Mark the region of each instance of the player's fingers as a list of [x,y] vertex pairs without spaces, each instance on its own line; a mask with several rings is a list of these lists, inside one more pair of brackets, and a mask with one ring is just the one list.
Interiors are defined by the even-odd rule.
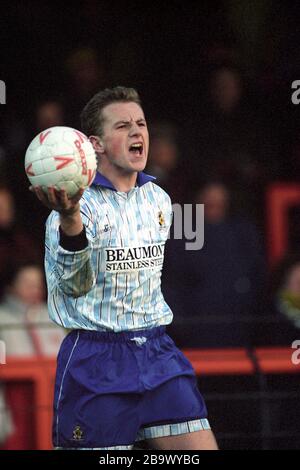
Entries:
[[57,206],[57,198],[55,192],[55,188],[51,186],[47,188],[48,195],[48,199],[52,206]]
[[47,197],[43,190],[38,186],[35,187],[31,186],[31,191],[34,192],[37,197],[46,207],[51,208]]
[[58,197],[62,207],[64,208],[68,208],[70,205],[70,201],[65,190],[63,189],[59,191],[58,190],[57,195]]
[[32,184],[29,188],[29,190],[39,198],[39,196],[37,191],[37,187],[34,187]]
[[82,196],[84,192],[84,188],[80,188],[76,194],[71,198],[72,203],[75,204],[79,201]]
[[41,188],[37,186],[38,187],[33,187],[33,191],[37,197],[41,202],[45,202],[45,199],[47,199],[45,196],[45,195]]

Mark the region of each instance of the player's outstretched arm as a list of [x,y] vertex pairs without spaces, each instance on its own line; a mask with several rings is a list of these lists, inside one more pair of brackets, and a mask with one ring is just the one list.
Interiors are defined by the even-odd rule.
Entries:
[[66,235],[71,236],[75,236],[82,232],[83,228],[83,224],[80,212],[80,206],[79,201],[83,194],[85,188],[80,188],[78,192],[72,197],[68,197],[65,190],[57,190],[53,187],[47,188],[47,194],[38,186],[35,187],[31,186],[30,189],[44,205],[50,209],[57,211],[60,215],[60,222],[61,228]]
[[91,249],[88,244],[80,211],[80,206],[79,201],[84,191],[82,187],[73,197],[68,197],[65,191],[58,191],[51,187],[47,189],[47,194],[39,187],[30,187],[30,189],[45,206],[59,213],[60,223],[60,227],[63,233],[59,233],[59,245],[57,245],[57,235],[51,236],[51,233],[56,233],[57,227],[56,223],[51,225],[47,225],[46,232],[46,252],[45,256],[47,265],[55,263],[55,270],[51,269],[47,272],[50,285],[54,288],[58,286],[65,295],[76,298],[85,295],[92,289],[95,279],[90,259],[91,253]]

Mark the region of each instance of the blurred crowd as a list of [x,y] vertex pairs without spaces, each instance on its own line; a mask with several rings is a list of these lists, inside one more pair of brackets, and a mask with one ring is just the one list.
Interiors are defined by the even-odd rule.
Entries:
[[[290,104],[289,89],[282,89],[270,60],[259,76],[247,72],[231,47],[223,47],[219,42],[207,51],[206,65],[199,73],[198,93],[189,95],[188,83],[182,83],[182,98],[176,88],[164,99],[155,86],[156,102],[151,102],[151,92],[144,103],[150,136],[150,151],[146,172],[156,176],[156,182],[169,193],[174,204],[204,204],[204,247],[197,251],[186,250],[186,240],[172,238],[168,241],[162,282],[164,295],[174,312],[174,321],[169,329],[179,347],[219,347],[267,345],[290,345],[300,334],[300,259],[297,253],[300,235],[296,206],[288,216],[286,229],[293,241],[275,265],[268,259],[268,238],[266,232],[266,194],[270,186],[277,182],[300,184],[297,172],[300,167],[299,120]],[[143,96],[145,81],[139,79],[137,59],[126,42],[122,47],[115,47],[115,56],[111,63],[114,73],[108,72],[95,47],[81,47],[73,49],[64,59],[61,87],[48,87],[34,103],[33,109],[20,115],[12,110],[2,119],[0,140],[0,339],[6,342],[8,355],[16,357],[54,357],[66,332],[51,323],[47,314],[45,283],[43,273],[43,250],[44,224],[49,213],[28,190],[29,184],[24,171],[24,157],[27,146],[37,133],[52,126],[65,125],[80,129],[79,114],[84,104],[98,89],[115,84],[136,86]],[[32,390],[25,383],[20,394],[20,386],[0,387],[0,406],[5,402],[7,411],[0,416],[0,442],[5,448],[30,447],[26,430],[30,417],[18,412],[28,406]]]
[[[175,318],[171,329],[180,346],[208,346],[251,345],[255,343],[290,342],[296,334],[300,322],[295,320],[298,303],[297,283],[289,280],[297,270],[298,262],[291,263],[297,250],[297,236],[292,236],[293,242],[278,265],[271,268],[268,258],[268,240],[265,232],[266,216],[266,192],[274,182],[297,182],[298,142],[297,136],[291,142],[284,126],[280,133],[282,117],[293,119],[278,99],[267,101],[275,82],[270,75],[267,86],[262,78],[249,78],[238,65],[232,48],[213,48],[210,53],[209,67],[202,74],[201,93],[191,101],[186,90],[188,112],[182,111],[182,117],[166,118],[162,110],[150,111],[148,119],[150,148],[146,172],[156,176],[156,182],[168,192],[174,204],[205,204],[204,248],[197,251],[185,250],[185,240],[169,239],[163,276],[163,286],[166,298],[173,309]],[[86,101],[98,90],[111,84],[112,77],[108,74],[94,47],[79,47],[65,57],[62,85],[54,95],[53,90],[36,103],[34,110],[22,119],[9,118],[5,123],[0,144],[1,149],[0,198],[0,293],[5,296],[10,266],[26,262],[38,264],[42,269],[44,226],[48,212],[28,190],[29,184],[23,168],[24,157],[28,144],[37,133],[52,126],[65,125],[80,129],[79,114]],[[293,212],[287,231],[297,234],[297,218]],[[273,279],[277,276],[282,275],[275,291]],[[278,327],[279,321],[286,322],[285,327]],[[277,334],[269,334],[271,326]],[[147,101],[144,105],[147,115]]]

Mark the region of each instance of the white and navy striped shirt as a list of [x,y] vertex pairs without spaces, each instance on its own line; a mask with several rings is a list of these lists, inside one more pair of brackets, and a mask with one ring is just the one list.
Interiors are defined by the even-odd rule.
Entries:
[[116,191],[109,180],[98,173],[91,187],[85,191],[81,201],[81,213],[89,246],[79,251],[68,251],[60,245],[59,213],[53,210],[46,221],[46,236],[45,267],[48,290],[48,306],[51,319],[58,324],[71,329],[104,330],[117,332],[150,328],[171,323],[173,315],[161,292],[161,272],[163,263],[164,247],[172,221],[172,210],[170,198],[161,188],[152,182],[153,178],[141,172],[138,174],[137,185],[127,193]]

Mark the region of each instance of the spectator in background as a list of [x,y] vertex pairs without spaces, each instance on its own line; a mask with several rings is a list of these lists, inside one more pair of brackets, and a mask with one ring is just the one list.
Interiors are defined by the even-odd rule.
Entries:
[[14,429],[11,412],[9,408],[7,406],[5,395],[6,394],[5,385],[0,383],[0,449],[1,451],[1,447],[9,437],[13,434],[14,430]]
[[12,123],[7,133],[6,140],[6,147],[7,153],[4,166],[7,184],[12,188],[15,201],[18,208],[18,216],[22,224],[31,234],[36,241],[41,243],[44,233],[44,223],[48,214],[46,210],[40,205],[28,190],[29,186],[29,182],[24,169],[24,160],[27,147],[33,138],[41,131],[54,126],[66,125],[64,106],[60,100],[56,98],[47,98],[37,103],[32,114],[32,121],[20,125],[20,123]]
[[269,327],[265,328],[263,324],[258,333],[258,342],[262,345],[268,344],[273,345],[290,345],[293,341],[299,337],[300,325],[300,256],[297,254],[287,254],[275,267],[272,272],[270,278],[270,295],[268,312],[271,312],[271,321]]
[[299,257],[294,259],[292,263],[288,266],[285,272],[279,289],[277,293],[277,299],[276,299],[279,311],[297,328],[300,328],[300,261]]
[[208,95],[208,102],[202,104],[203,112],[193,115],[190,127],[191,138],[189,140],[194,149],[193,173],[196,186],[203,182],[208,178],[221,178],[235,193],[235,204],[242,213],[247,212],[253,218],[262,223],[263,219],[262,202],[264,186],[276,171],[275,145],[272,129],[262,115],[259,108],[259,103],[252,102],[249,89],[247,89],[240,71],[236,67],[226,65],[217,68],[210,77]]
[[[166,299],[174,310],[175,321],[173,334],[182,346],[214,347],[227,346],[246,346],[252,342],[252,322],[262,307],[263,298],[262,294],[265,283],[265,265],[258,233],[255,226],[245,218],[232,215],[230,208],[231,204],[231,195],[227,186],[217,181],[208,183],[196,193],[195,202],[204,204],[205,221],[204,232],[204,247],[197,251],[185,251],[185,240],[170,240],[164,277],[166,285]],[[179,273],[178,280],[175,273]]]
[[[64,330],[51,322],[48,316],[48,311],[45,302],[45,285],[42,267],[32,263],[23,263],[14,268],[7,266],[7,274],[5,296],[0,306],[0,339],[5,342],[7,356],[26,358],[56,357],[58,351],[65,334]],[[5,422],[8,427],[6,434],[7,440],[2,445],[2,449],[29,449],[34,447],[32,427],[33,416],[32,401],[32,389],[31,384],[24,382],[11,382],[6,386],[5,395],[2,399],[6,401],[5,414]],[[14,431],[12,434],[12,423],[8,420],[12,417]]]
[[[6,130],[4,132],[4,144],[9,154],[9,158],[13,158],[13,162],[11,164],[11,169],[15,169],[14,165],[23,161],[25,151],[30,142],[35,136],[39,132],[49,127],[60,125],[66,125],[66,115],[63,103],[59,98],[51,96],[44,98],[42,98],[35,103],[33,103],[33,107],[25,123],[23,120],[22,122],[16,121],[8,122]],[[10,164],[9,160],[6,164]]]
[[184,202],[185,192],[185,187],[188,181],[188,167],[183,171],[183,163],[181,159],[181,154],[178,138],[178,133],[175,125],[169,122],[154,122],[148,126],[151,145],[150,143],[148,161],[146,171],[150,174],[156,177],[156,183],[160,185],[170,196],[173,203]]
[[49,320],[47,306],[45,302],[45,287],[43,271],[40,265],[29,262],[20,265],[16,268],[7,268],[5,295],[3,301],[0,305],[0,338],[6,343],[6,354],[13,356],[48,356],[55,357],[57,353],[64,335],[64,330],[58,327]]
[[14,197],[12,191],[3,185],[0,189],[0,295],[3,288],[3,284],[10,266],[15,260],[22,262],[33,260],[37,262],[42,261],[42,250],[34,241],[28,233],[18,224],[17,220]]
[[39,132],[48,128],[56,126],[61,126],[66,125],[65,112],[63,104],[59,100],[55,99],[49,99],[39,103],[35,111],[35,128],[32,133],[32,138]]
[[66,59],[65,66],[67,74],[64,94],[65,98],[68,125],[78,129],[82,128],[79,118],[80,113],[86,103],[99,89],[104,88],[107,84],[106,73],[103,62],[100,59],[95,49],[88,47],[82,47],[80,48],[74,49]]
[[0,184],[4,184],[7,179],[6,166],[6,154],[5,150],[3,146],[0,146]]

